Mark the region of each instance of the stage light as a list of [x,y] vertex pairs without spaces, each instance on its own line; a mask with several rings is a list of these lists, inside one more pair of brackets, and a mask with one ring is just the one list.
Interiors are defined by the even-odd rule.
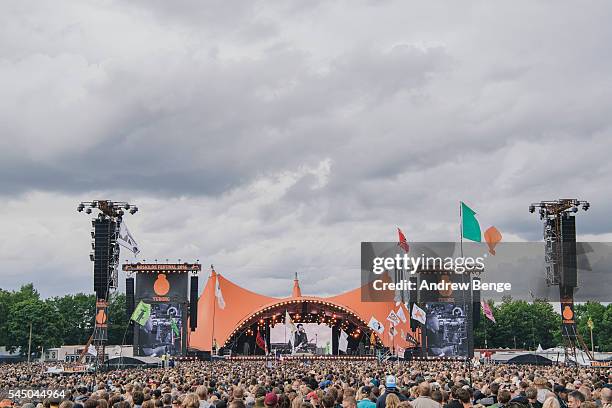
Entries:
[[92,209],[90,208],[88,208],[84,211],[88,214],[91,214],[92,213]]
[[118,216],[121,217],[125,214],[124,213],[123,210],[119,210],[117,213]]
[[90,205],[91,208],[96,208],[97,206],[97,202],[95,201],[93,201]]
[[84,204],[82,203],[78,205],[77,210],[78,212],[82,212],[84,208]]
[[129,210],[130,208],[130,204],[126,203],[124,206],[125,211],[126,210]]
[[588,202],[584,202],[586,203],[583,203],[582,208],[585,212],[586,211],[589,209],[590,205]]
[[534,213],[535,211],[535,207],[534,205],[530,205],[529,207],[529,211],[530,213]]
[[572,208],[572,212],[576,213],[578,212],[578,208],[579,207],[575,206]]

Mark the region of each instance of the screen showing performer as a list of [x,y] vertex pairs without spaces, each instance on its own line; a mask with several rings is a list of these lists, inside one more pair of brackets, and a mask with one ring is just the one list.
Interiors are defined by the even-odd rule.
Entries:
[[270,329],[271,348],[283,353],[289,353],[298,354],[302,353],[321,354],[331,354],[331,342],[332,329],[326,325],[314,323],[297,323],[295,332],[293,332],[282,324],[278,324]]
[[159,357],[165,354],[174,355],[180,355],[182,346],[183,320],[182,305],[175,303],[153,303],[151,306],[151,312],[150,317],[144,326],[138,326],[138,343],[141,355],[146,356],[155,356]]
[[442,357],[463,357],[468,355],[468,340],[466,310],[462,305],[458,305],[446,303],[432,303],[426,305],[427,320],[426,321],[426,331],[427,351],[429,356]]

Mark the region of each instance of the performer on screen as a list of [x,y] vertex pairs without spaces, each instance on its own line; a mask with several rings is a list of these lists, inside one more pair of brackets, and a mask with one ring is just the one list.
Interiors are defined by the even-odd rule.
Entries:
[[294,335],[294,340],[293,347],[295,351],[306,351],[307,349],[308,341],[307,334],[304,328],[303,324],[299,323],[297,326],[297,330]]

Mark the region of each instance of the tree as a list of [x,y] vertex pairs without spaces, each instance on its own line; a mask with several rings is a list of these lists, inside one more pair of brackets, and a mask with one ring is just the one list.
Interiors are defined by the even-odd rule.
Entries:
[[32,352],[39,351],[43,348],[55,347],[60,345],[62,341],[61,324],[62,316],[49,304],[39,299],[34,298],[31,298],[13,303],[10,307],[7,325],[7,338],[10,351],[20,348],[21,354],[27,354],[30,329],[30,323],[32,326]]
[[535,349],[539,344],[544,348],[554,347],[560,343],[560,316],[554,310],[553,306],[545,300],[536,299],[532,304],[521,300],[514,300],[506,297],[498,307],[489,302],[497,323],[490,322],[481,311],[481,321],[479,326],[475,331],[475,347],[484,347],[485,330],[488,341],[488,347],[493,348],[514,348],[516,343],[516,347],[521,348]]
[[62,343],[68,345],[77,345],[86,343],[93,330],[93,325],[95,309],[95,294],[88,295],[81,293],[74,295],[66,295],[62,297],[56,297],[48,299],[48,303],[63,317],[59,323],[62,334]]
[[120,345],[125,343],[132,344],[132,338],[128,338],[126,334],[126,330],[128,326],[128,318],[126,315],[126,296],[122,293],[115,293],[110,299],[108,311],[109,319],[108,336],[109,344],[116,344]]
[[590,331],[587,324],[590,317],[593,322],[593,333],[594,345],[599,347],[601,351],[612,350],[612,308],[609,304],[606,306],[596,302],[587,302],[587,303],[575,305],[575,310],[577,329],[580,334],[589,348],[591,348],[591,340]]
[[0,289],[0,345],[4,345],[8,344],[8,339],[7,337],[8,331],[7,327],[9,314],[9,308],[12,300],[12,296],[11,292]]
[[0,289],[0,345],[10,345],[9,333],[9,329],[8,327],[11,307],[16,303],[28,300],[40,300],[40,295],[34,288],[33,284],[29,283],[21,287],[19,291],[8,291]]

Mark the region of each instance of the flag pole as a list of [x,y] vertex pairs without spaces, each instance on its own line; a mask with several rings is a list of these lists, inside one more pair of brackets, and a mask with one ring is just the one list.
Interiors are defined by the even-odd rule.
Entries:
[[[213,361],[213,357],[214,337],[215,325],[216,305],[217,301],[216,296],[216,288],[218,276],[215,272],[214,277],[215,278],[214,287],[215,293],[212,300],[213,300],[213,320],[211,336],[211,362]],[[211,271],[214,272],[214,265],[211,264]]]
[[489,319],[485,316],[484,322],[484,326],[485,342],[485,349],[488,349],[488,340],[487,329],[487,325],[486,320],[488,320]]
[[460,253],[462,258],[463,256],[463,245],[462,247],[463,241],[463,229],[462,210],[462,202],[460,201],[460,243]]

